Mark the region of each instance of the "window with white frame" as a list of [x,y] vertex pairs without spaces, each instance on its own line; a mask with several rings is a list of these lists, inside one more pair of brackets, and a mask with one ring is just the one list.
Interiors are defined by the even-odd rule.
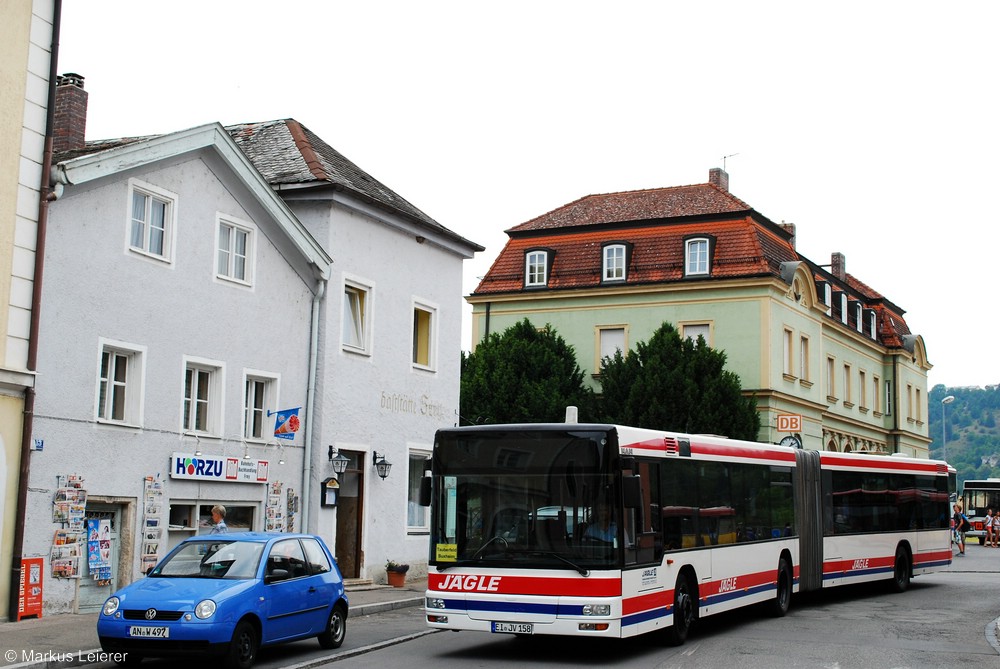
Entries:
[[345,349],[365,353],[370,352],[369,342],[370,296],[370,288],[359,283],[351,281],[345,281],[342,329],[342,344]]
[[863,316],[863,306],[858,302],[855,306],[855,311],[856,329],[859,333],[863,332],[864,321]]
[[810,379],[809,350],[809,338],[804,335],[800,337],[800,379],[807,381]]
[[695,238],[685,241],[685,276],[698,275],[704,275],[709,273],[709,238]]
[[626,278],[626,248],[624,244],[612,244],[604,247],[603,262],[603,279],[605,282],[614,281],[624,281]]
[[543,286],[547,285],[548,256],[548,251],[538,250],[527,252],[525,259],[525,285],[530,287],[533,286]]
[[793,338],[793,332],[788,329],[783,329],[783,353],[782,357],[783,369],[783,375],[788,376],[793,376],[793,350],[792,346]]
[[208,434],[219,434],[221,422],[221,404],[222,370],[221,365],[209,361],[188,359],[185,366],[183,409],[183,431]]
[[824,303],[827,307],[826,312],[827,317],[832,315],[832,286],[828,283],[824,283]]
[[597,328],[599,359],[595,367],[601,368],[604,358],[614,358],[617,351],[621,351],[624,356],[626,349],[626,336],[625,327],[621,326],[601,326]]
[[430,369],[434,368],[434,341],[436,336],[435,327],[436,310],[428,306],[417,304],[413,307],[412,361],[415,366]]
[[243,410],[244,408],[244,419],[243,436],[247,439],[265,440],[268,435],[268,412],[276,410],[277,388],[277,378],[257,372],[248,372],[245,376]]
[[870,335],[873,339],[877,339],[876,312],[873,310],[869,312],[869,327]]
[[129,180],[129,199],[130,205],[128,243],[130,250],[155,258],[168,261],[172,260],[172,248],[174,233],[177,195],[155,186],[134,180]]
[[841,321],[846,325],[848,322],[849,315],[848,306],[848,299],[845,293],[840,293],[841,315]]
[[218,222],[217,265],[216,271],[218,277],[249,285],[252,283],[253,252],[254,240],[254,229],[252,225],[238,222],[234,219],[220,217]]
[[700,335],[704,340],[706,345],[710,345],[711,328],[709,323],[686,323],[681,325],[682,337],[690,340],[696,343]]
[[98,421],[135,425],[142,425],[142,401],[145,348],[135,347],[119,342],[101,341],[96,416]]
[[429,520],[428,507],[420,506],[420,487],[425,471],[430,468],[430,452],[420,451],[410,451],[408,458],[408,492],[407,529],[409,533],[423,533],[429,531]]
[[836,389],[835,378],[835,359],[832,357],[827,357],[827,394],[829,398],[836,398],[835,389]]

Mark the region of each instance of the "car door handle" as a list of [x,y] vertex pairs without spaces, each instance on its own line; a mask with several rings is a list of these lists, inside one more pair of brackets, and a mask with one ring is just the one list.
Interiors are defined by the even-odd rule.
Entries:
[[313,593],[311,592],[316,592],[317,590],[314,586],[310,586],[308,590],[308,592]]

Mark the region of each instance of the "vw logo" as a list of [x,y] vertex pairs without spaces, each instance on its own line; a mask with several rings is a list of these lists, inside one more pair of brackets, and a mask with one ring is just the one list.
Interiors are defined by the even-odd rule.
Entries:
[[153,620],[157,617],[157,612],[155,608],[149,608],[145,613],[145,618],[148,620]]

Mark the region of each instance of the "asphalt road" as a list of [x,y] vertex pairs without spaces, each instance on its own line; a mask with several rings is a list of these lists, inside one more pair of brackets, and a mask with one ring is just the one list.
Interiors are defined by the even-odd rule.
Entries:
[[[650,637],[621,641],[541,637],[526,639],[480,633],[431,632],[424,626],[422,608],[414,607],[350,619],[347,640],[338,652],[324,651],[312,640],[261,651],[258,669],[304,669],[323,666],[339,669],[366,667],[405,667],[409,669],[458,669],[508,667],[515,662],[520,668],[617,667],[632,669],[710,668],[763,669],[818,667],[834,669],[875,668],[951,669],[960,665],[1000,667],[1000,645],[997,641],[997,621],[1000,616],[1000,550],[970,545],[966,557],[956,559],[949,570],[913,579],[907,593],[891,594],[880,584],[843,588],[794,597],[789,615],[775,620],[754,607],[701,620],[683,647],[663,647]],[[148,660],[141,665],[156,669],[177,664]]]

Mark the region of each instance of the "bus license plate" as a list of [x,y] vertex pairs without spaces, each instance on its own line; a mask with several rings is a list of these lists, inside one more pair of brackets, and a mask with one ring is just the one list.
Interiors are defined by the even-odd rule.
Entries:
[[169,638],[169,627],[164,627],[129,626],[129,636],[132,637],[155,638]]
[[492,622],[492,632],[497,633],[533,634],[533,624],[529,623]]

